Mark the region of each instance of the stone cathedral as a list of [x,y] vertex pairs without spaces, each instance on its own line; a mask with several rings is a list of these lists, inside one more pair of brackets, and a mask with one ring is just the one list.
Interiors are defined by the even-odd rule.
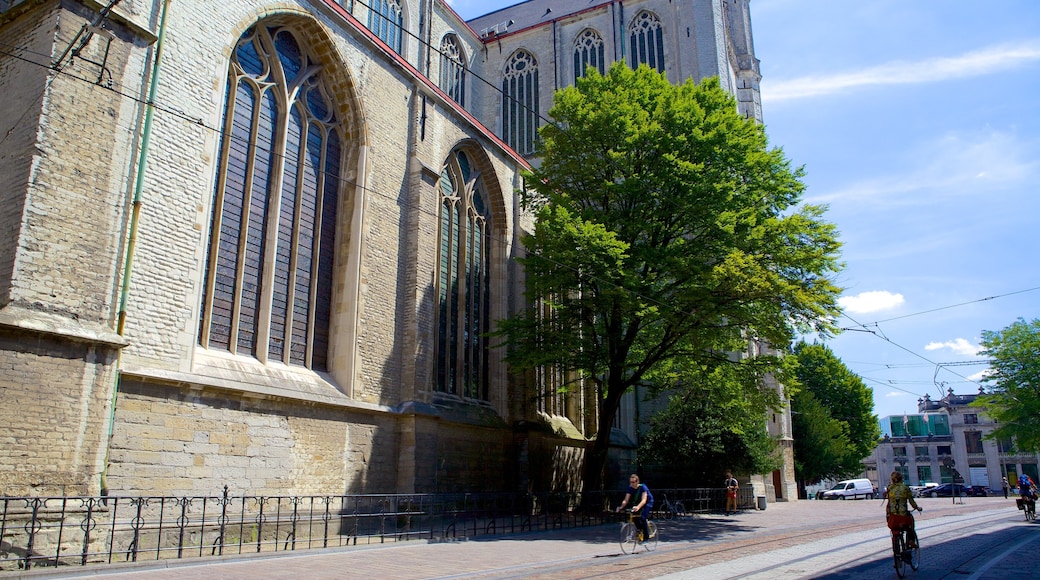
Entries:
[[[554,90],[572,84],[590,65],[602,71],[617,60],[654,67],[676,82],[718,75],[744,115],[760,120],[759,73],[752,42],[748,0],[530,0],[467,22],[441,0],[0,0],[0,493],[7,495],[205,495],[228,486],[235,494],[265,495],[573,489],[597,413],[596,393],[555,394],[537,376],[512,373],[487,335],[497,321],[523,308],[522,234],[533,227],[515,195]],[[786,469],[756,479],[756,490],[791,497],[790,425],[782,413],[763,423],[788,443]],[[627,408],[619,414],[615,472],[624,473],[640,419]]]

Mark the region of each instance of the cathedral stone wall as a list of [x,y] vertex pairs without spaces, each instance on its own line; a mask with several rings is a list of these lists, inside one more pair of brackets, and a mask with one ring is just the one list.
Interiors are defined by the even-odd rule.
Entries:
[[[125,0],[92,32],[83,26],[98,20],[98,3],[70,0],[0,3],[0,43],[18,48],[23,59],[0,55],[0,331],[0,491],[6,494],[214,495],[226,485],[234,494],[267,495],[442,491],[560,490],[577,488],[587,435],[543,436],[520,425],[537,421],[530,384],[507,369],[501,348],[491,348],[486,401],[436,392],[438,248],[441,241],[440,173],[453,153],[464,150],[484,182],[492,234],[489,244],[490,319],[498,321],[524,308],[521,236],[534,225],[516,198],[527,162],[501,143],[500,88],[504,62],[518,47],[536,54],[542,71],[540,107],[543,118],[551,106],[553,89],[572,83],[572,39],[587,26],[595,26],[611,44],[620,5],[607,6],[494,41],[477,37],[443,6],[406,0],[403,54],[392,54],[366,30],[367,12],[358,3],[354,19],[340,2],[231,0],[167,4],[162,59],[155,68],[164,1]],[[239,38],[257,24],[289,28],[321,64],[327,99],[343,124],[327,368],[309,369],[199,345],[223,131],[229,66]],[[472,68],[464,111],[437,90],[440,60],[434,51],[428,68],[416,34],[428,35],[435,51],[449,30],[456,31]],[[693,4],[719,18],[718,0]],[[154,103],[147,103],[151,75],[158,74]],[[592,420],[596,409],[574,409],[574,416]],[[670,2],[650,0],[667,17]]]

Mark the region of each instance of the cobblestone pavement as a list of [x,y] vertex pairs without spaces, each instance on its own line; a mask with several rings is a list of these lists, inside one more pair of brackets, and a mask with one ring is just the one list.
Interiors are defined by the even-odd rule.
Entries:
[[[416,542],[216,559],[212,558],[88,567],[61,571],[37,570],[22,574],[0,573],[0,578],[66,578],[103,576],[106,580],[317,579],[346,577],[409,579],[605,578],[638,579],[661,577],[670,579],[819,577],[842,578],[877,577],[878,562],[888,543],[880,500],[808,501],[769,504],[765,511],[750,510],[728,517],[718,514],[658,522],[661,532],[657,551],[624,555],[619,548],[617,525],[436,543]],[[978,530],[968,539],[959,538],[957,542],[987,542],[988,560],[970,564],[971,571],[956,578],[1040,578],[1040,525],[1025,524],[1013,502],[1002,498],[968,498],[955,502],[948,498],[918,500],[926,510],[917,520],[926,552],[946,545],[947,539],[940,534],[955,520],[959,531]],[[874,568],[848,568],[848,553],[839,555],[836,551],[852,545],[872,560]],[[940,578],[924,568],[914,578]],[[1011,530],[1009,522],[1021,522]]]

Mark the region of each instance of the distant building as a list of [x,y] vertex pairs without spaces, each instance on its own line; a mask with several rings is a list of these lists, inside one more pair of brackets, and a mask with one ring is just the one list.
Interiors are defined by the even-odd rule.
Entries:
[[891,471],[900,471],[909,485],[923,485],[927,483],[962,483],[966,485],[981,485],[999,491],[1003,475],[1013,482],[1022,472],[1037,480],[1040,455],[1016,451],[1012,442],[985,439],[995,429],[996,423],[985,415],[984,409],[969,406],[980,394],[955,395],[951,387],[944,398],[934,401],[927,395],[918,401],[918,413],[888,416],[881,419],[880,424],[883,437],[871,455],[864,460],[866,476],[883,488]]

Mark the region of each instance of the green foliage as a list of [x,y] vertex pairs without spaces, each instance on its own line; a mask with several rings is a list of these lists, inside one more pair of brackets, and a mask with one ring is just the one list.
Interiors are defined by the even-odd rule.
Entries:
[[999,331],[983,331],[980,354],[990,358],[991,373],[985,377],[984,382],[990,385],[990,393],[977,398],[973,405],[985,408],[987,414],[997,422],[999,427],[987,436],[993,439],[1014,441],[1018,449],[1033,452],[1040,452],[1040,362],[1040,318],[1027,322],[1019,317],[1016,322]]
[[[738,360],[728,353],[746,352],[749,336],[769,344],[789,344],[797,330],[831,331],[839,290],[831,280],[840,267],[835,228],[822,220],[822,207],[797,206],[803,187],[800,170],[792,169],[780,149],[769,149],[762,125],[739,116],[734,99],[713,79],[676,85],[646,66],[634,71],[619,63],[604,76],[593,73],[557,93],[550,114],[556,122],[540,129],[539,166],[525,175],[524,207],[538,213],[535,231],[523,238],[530,310],[500,325],[509,347],[508,360],[517,371],[544,365],[567,370],[570,377],[596,382],[603,396],[600,427],[586,481],[595,485],[597,462],[604,461],[610,425],[623,393],[635,384],[697,384],[690,372],[711,373]],[[752,368],[758,373],[753,384],[743,383],[745,390],[758,391],[762,377],[779,367],[775,358],[763,357]]]
[[718,368],[712,373],[703,375],[699,383],[674,390],[666,410],[652,417],[650,428],[640,442],[639,454],[642,463],[656,473],[661,474],[674,486],[717,486],[724,471],[732,470],[738,473],[764,473],[779,468],[781,463],[776,440],[763,429],[763,419],[770,408],[779,407],[775,389],[749,388],[748,379],[755,385],[762,385],[757,373],[738,365]]
[[861,463],[873,450],[881,434],[877,416],[873,414],[873,393],[827,346],[800,342],[793,348],[798,364],[795,373],[800,390],[792,399],[796,471],[799,478],[808,482],[815,482],[822,478],[850,476],[863,470]]

